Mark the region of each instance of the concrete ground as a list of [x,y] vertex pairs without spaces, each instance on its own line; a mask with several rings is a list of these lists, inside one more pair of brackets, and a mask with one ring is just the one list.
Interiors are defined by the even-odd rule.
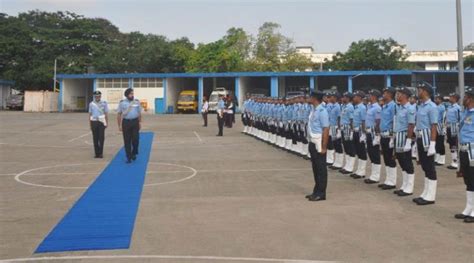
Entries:
[[[198,115],[145,116],[143,129],[156,132],[146,180],[130,249],[126,250],[92,251],[43,254],[33,254],[36,247],[72,206],[119,149],[122,141],[113,115],[110,127],[106,131],[105,159],[94,159],[86,113],[40,114],[15,112],[0,112],[0,259],[18,259],[39,262],[90,262],[299,262],[326,261],[379,262],[474,262],[474,226],[452,218],[465,206],[465,188],[462,179],[456,178],[454,171],[438,167],[438,193],[435,205],[420,207],[411,202],[412,197],[397,197],[393,193],[331,171],[329,175],[328,200],[323,202],[308,202],[304,197],[314,186],[309,162],[240,133],[242,126],[239,121],[233,129],[225,129],[225,137],[216,137],[217,130],[215,116],[210,114],[210,126],[204,129]],[[423,174],[417,165],[415,193],[421,193]]]

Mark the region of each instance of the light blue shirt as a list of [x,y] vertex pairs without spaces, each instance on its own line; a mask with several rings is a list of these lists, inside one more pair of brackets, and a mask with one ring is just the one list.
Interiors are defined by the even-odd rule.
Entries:
[[395,123],[394,132],[398,132],[407,131],[408,129],[409,124],[415,124],[416,122],[416,107],[408,102],[406,104],[402,105],[397,105],[396,108],[396,112]]
[[459,106],[460,105],[456,103],[448,106],[446,113],[446,122],[449,123],[459,123],[460,121],[461,111],[461,107]]
[[438,125],[440,125],[444,124],[444,114],[446,110],[445,106],[441,103],[442,104],[437,105],[438,115]]
[[332,105],[331,110],[327,113],[329,113],[329,117],[330,125],[333,126],[337,126],[338,124],[337,122],[339,117],[340,117],[341,112],[341,108],[339,104],[340,103],[336,103]]
[[366,118],[365,123],[366,128],[371,128],[375,127],[376,123],[376,120],[380,120],[381,116],[381,108],[379,104],[377,103],[373,103],[371,104],[370,104],[368,109]]
[[431,129],[431,126],[438,123],[438,110],[436,104],[429,99],[426,102],[422,103],[418,106],[418,110],[416,114],[416,129],[418,130]]
[[347,103],[342,106],[341,117],[341,125],[350,125],[352,118],[353,120],[354,106],[351,104],[353,103]]
[[324,128],[328,128],[329,126],[329,118],[327,110],[322,104],[321,104],[316,107],[316,109],[312,112],[310,120],[309,118],[309,122],[310,128],[312,133],[321,134],[322,134]]
[[133,99],[135,100],[131,101],[127,99],[122,99],[124,100],[121,100],[118,106],[117,112],[122,114],[123,119],[135,119],[139,117],[141,113],[141,108],[140,101],[137,99]]
[[94,99],[89,105],[89,112],[94,120],[98,120],[99,116],[103,115],[109,112],[108,105],[106,101],[102,101],[96,102]]
[[217,107],[218,109],[223,110],[225,107],[224,101],[221,99],[219,99]]
[[359,105],[354,106],[353,121],[353,125],[355,128],[359,128],[362,124],[364,122],[365,122],[367,111],[366,106],[362,103],[357,104]]
[[462,116],[460,126],[460,142],[461,144],[465,144],[474,142],[474,108],[472,109],[466,109],[462,112]]
[[385,132],[393,129],[393,119],[395,115],[396,104],[392,99],[392,101],[384,105],[383,106],[381,110],[381,116],[380,131]]

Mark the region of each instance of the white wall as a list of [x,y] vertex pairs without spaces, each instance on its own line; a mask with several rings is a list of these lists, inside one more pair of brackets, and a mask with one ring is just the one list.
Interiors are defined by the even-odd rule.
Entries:
[[[63,111],[69,111],[86,110],[87,108],[89,99],[91,95],[89,91],[92,89],[92,81],[88,79],[64,79],[62,88],[63,88],[62,94],[63,96]],[[84,105],[78,105],[78,98],[84,98]]]
[[[164,94],[164,88],[134,88],[134,97],[142,102],[145,101],[147,102],[147,109],[146,113],[154,114],[155,110],[155,98],[163,98]],[[111,111],[116,111],[116,110],[121,99],[124,99],[124,93],[126,89],[108,88],[98,88],[96,89],[102,93],[102,99],[108,102],[110,112]]]
[[439,64],[437,63],[426,63],[425,66],[425,70],[439,70]]

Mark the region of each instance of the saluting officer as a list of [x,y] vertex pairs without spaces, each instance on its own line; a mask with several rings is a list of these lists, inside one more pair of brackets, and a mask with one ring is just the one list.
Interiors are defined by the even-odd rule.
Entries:
[[446,109],[443,103],[443,97],[438,93],[436,93],[434,97],[435,97],[435,104],[437,105],[438,115],[438,122],[437,129],[438,127],[436,142],[436,147],[435,164],[439,166],[441,166],[445,164],[445,142],[444,144],[446,128],[445,127],[445,123]]
[[340,123],[342,131],[343,143],[345,155],[345,166],[339,171],[343,174],[350,174],[353,172],[355,160],[355,150],[353,142],[353,131],[352,127],[353,119],[354,108],[351,102],[352,98],[352,93],[346,92],[343,96],[342,100],[343,104],[341,112],[341,116]]
[[451,159],[452,159],[451,163],[448,167],[448,169],[458,169],[458,132],[459,124],[461,121],[461,108],[458,103],[459,99],[460,99],[459,95],[455,93],[450,93],[450,104],[447,109],[446,114],[447,137],[447,141],[450,147],[451,155]]
[[326,156],[329,133],[329,119],[327,110],[322,104],[324,93],[317,91],[312,93],[311,94],[311,99],[314,109],[310,114],[308,123],[310,139],[309,150],[311,157],[312,167],[315,184],[312,194],[305,196],[310,201],[319,201],[326,200],[327,176]]
[[353,104],[354,104],[353,123],[353,140],[358,158],[358,164],[356,172],[350,175],[355,179],[365,178],[366,169],[367,155],[366,146],[365,141],[366,143],[365,123],[367,111],[366,105],[362,102],[365,97],[365,92],[359,90],[354,93]]
[[466,88],[463,103],[465,108],[461,119],[459,135],[460,143],[460,151],[459,155],[460,165],[459,174],[464,177],[464,182],[466,185],[466,206],[461,214],[456,214],[454,218],[463,219],[465,223],[474,223],[474,88],[469,87]]
[[136,155],[138,155],[139,139],[139,131],[141,128],[141,108],[140,101],[134,98],[134,92],[132,88],[129,88],[125,90],[124,94],[126,98],[120,101],[117,111],[118,112],[117,119],[119,129],[123,134],[127,163],[131,163],[132,160],[136,160]]
[[378,99],[381,95],[381,92],[375,89],[369,90],[369,100],[370,104],[368,107],[366,119],[365,124],[365,128],[367,144],[367,151],[372,164],[371,167],[371,174],[369,178],[364,180],[364,182],[369,184],[378,182],[380,178],[381,163],[380,150],[380,128],[381,108],[378,103]]
[[[395,134],[394,138],[395,146],[395,154],[400,166],[402,170],[402,183],[401,188],[393,192],[399,196],[407,196],[413,194],[414,182],[415,176],[413,162],[411,157],[412,139],[414,131],[414,126],[416,122],[415,115],[416,117],[416,108],[408,102],[411,95],[411,91],[407,87],[403,87],[397,90],[397,100],[399,104],[396,108],[395,122],[394,130]],[[395,185],[391,187],[381,187],[385,190],[395,188]],[[395,183],[396,185],[396,174],[395,176]]]
[[94,158],[103,158],[103,152],[105,136],[105,130],[108,124],[108,106],[106,101],[101,100],[101,91],[94,91],[93,94],[94,99],[89,105],[89,117],[90,127],[92,132],[95,156]]
[[[381,110],[381,120],[380,124],[381,146],[383,156],[386,172],[386,177],[384,183],[379,185],[379,188],[388,187],[388,189],[392,189],[396,187],[397,174],[396,163],[393,157],[394,139],[393,140],[394,132],[394,119],[396,107],[396,104],[394,100],[396,91],[393,87],[388,87],[383,90],[383,98],[384,104]],[[370,181],[367,183],[374,183],[376,182]]]
[[434,204],[435,202],[437,186],[437,176],[435,168],[434,158],[436,145],[437,128],[438,118],[438,111],[434,102],[430,99],[433,94],[433,90],[430,86],[424,85],[417,86],[420,102],[416,116],[416,133],[417,141],[418,157],[425,175],[424,189],[420,197],[412,199],[418,205],[427,205]]

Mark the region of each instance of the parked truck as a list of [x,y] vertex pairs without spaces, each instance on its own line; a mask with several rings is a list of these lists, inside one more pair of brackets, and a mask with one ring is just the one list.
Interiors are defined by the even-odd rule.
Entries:
[[180,92],[177,103],[177,111],[180,112],[197,112],[198,108],[198,95],[197,91],[193,90],[184,90]]

